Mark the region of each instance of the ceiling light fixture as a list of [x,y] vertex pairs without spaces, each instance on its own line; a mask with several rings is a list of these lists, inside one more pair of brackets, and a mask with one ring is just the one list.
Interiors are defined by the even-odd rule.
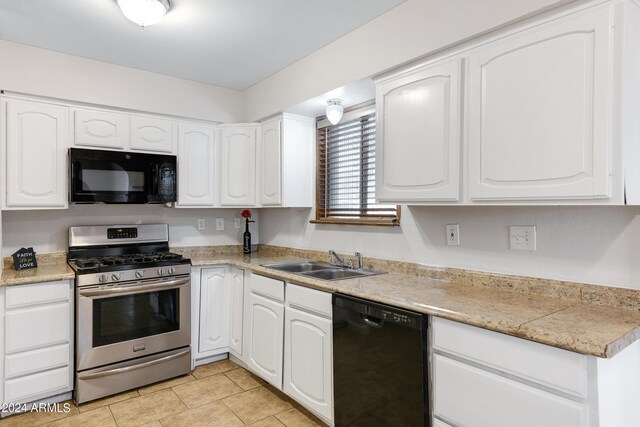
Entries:
[[143,28],[150,25],[158,23],[171,7],[169,0],[117,0],[117,3],[125,17]]
[[334,125],[338,123],[341,119],[343,115],[342,99],[331,99],[327,101],[326,116],[330,123]]

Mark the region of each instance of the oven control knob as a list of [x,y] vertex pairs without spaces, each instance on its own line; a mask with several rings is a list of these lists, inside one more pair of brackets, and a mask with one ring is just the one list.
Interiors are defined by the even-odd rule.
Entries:
[[173,267],[169,267],[167,271],[169,275],[170,274],[174,274],[175,272],[175,268]]
[[103,283],[107,281],[108,280],[108,276],[109,275],[103,274],[99,276],[99,279],[98,277],[99,282]]
[[136,271],[135,274],[136,278],[142,278],[144,275],[143,271]]
[[158,276],[162,276],[164,274],[164,270],[161,268],[159,268],[157,272]]
[[115,281],[120,280],[120,273],[115,273],[112,275],[112,279]]

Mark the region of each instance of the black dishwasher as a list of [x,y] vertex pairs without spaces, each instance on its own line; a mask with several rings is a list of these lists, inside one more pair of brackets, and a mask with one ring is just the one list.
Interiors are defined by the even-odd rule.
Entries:
[[334,415],[336,427],[349,426],[403,426],[429,426],[427,366],[427,316],[409,311],[341,294],[333,294]]

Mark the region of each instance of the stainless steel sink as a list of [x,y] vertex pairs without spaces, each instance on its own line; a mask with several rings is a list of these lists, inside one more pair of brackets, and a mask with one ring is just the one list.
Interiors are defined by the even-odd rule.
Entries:
[[358,269],[354,269],[347,267],[337,266],[329,263],[317,261],[302,261],[299,262],[264,264],[263,266],[280,271],[287,272],[318,279],[330,281],[360,277],[364,277],[387,273],[382,271]]
[[308,272],[320,270],[325,270],[334,268],[331,264],[324,262],[306,261],[301,262],[280,263],[268,264],[263,264],[264,267],[272,268],[276,270],[287,272],[296,273]]
[[382,274],[386,273],[381,271],[365,270],[356,270],[348,268],[334,268],[334,269],[314,271],[309,272],[301,273],[302,275],[315,278],[329,281],[353,278],[371,276],[374,275]]

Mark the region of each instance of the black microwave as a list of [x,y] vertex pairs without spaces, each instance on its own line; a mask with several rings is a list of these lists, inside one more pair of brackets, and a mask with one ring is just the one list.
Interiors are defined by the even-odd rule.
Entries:
[[69,148],[70,163],[70,203],[123,203],[136,204],[176,202],[177,177],[176,170],[176,156],[101,150],[94,150]]

